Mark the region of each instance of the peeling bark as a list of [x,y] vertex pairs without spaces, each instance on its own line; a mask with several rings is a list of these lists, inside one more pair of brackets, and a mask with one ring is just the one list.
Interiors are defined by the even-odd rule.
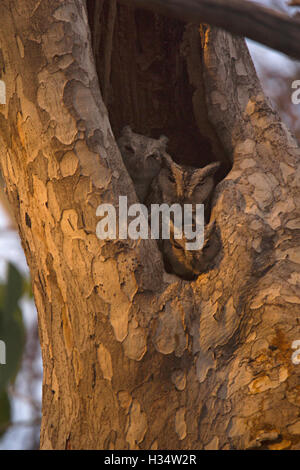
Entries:
[[[193,449],[300,448],[299,407],[299,366],[292,363],[292,343],[300,338],[299,316],[300,252],[299,194],[300,150],[291,135],[264,97],[244,41],[219,30],[189,26],[148,13],[136,13],[130,8],[106,2],[88,3],[91,33],[83,0],[2,0],[0,10],[3,26],[0,32],[0,45],[5,67],[0,76],[7,86],[7,105],[0,105],[0,139],[1,167],[7,186],[8,197],[13,207],[30,270],[38,313],[44,368],[41,449]],[[224,163],[212,210],[223,245],[212,269],[191,283],[166,275],[155,241],[99,241],[96,236],[96,209],[100,203],[117,204],[119,194],[128,196],[129,204],[137,201],[133,186],[124,166],[114,137],[126,123],[137,130],[155,136],[166,133],[170,139],[170,150],[178,161],[205,163],[217,159]],[[99,82],[107,107],[103,103]]]

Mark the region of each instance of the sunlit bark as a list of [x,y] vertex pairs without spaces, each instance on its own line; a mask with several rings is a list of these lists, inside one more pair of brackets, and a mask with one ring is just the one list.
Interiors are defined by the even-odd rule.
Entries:
[[[263,95],[244,41],[219,30],[182,25],[178,22],[108,2],[88,3],[91,34],[83,0],[3,0],[0,5],[1,18],[0,47],[2,52],[1,77],[7,88],[7,105],[0,105],[0,138],[1,166],[30,269],[38,315],[44,367],[41,445],[43,449],[158,449],[300,448],[299,396],[299,365],[292,361],[292,342],[300,339],[299,314],[300,254],[299,193],[300,149]],[[101,202],[117,203],[119,195],[128,195],[129,204],[137,200],[115,141],[123,125],[131,124],[135,130],[156,136],[165,133],[170,139],[170,153],[178,160],[201,165],[217,159],[224,164],[212,210],[223,246],[212,269],[191,283],[166,275],[155,241],[120,240],[100,242],[96,236],[96,209]]]

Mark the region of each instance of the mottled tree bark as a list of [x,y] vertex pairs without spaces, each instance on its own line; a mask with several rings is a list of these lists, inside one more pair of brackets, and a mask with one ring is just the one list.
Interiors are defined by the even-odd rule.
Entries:
[[[91,36],[84,0],[1,0],[0,9],[2,24],[0,35],[1,58],[0,71],[7,88],[7,105],[0,105],[0,138],[1,166],[30,269],[38,315],[44,367],[41,449],[208,449],[285,448],[300,449],[300,366],[292,362],[292,342],[299,339],[300,229],[299,201],[300,151],[295,141],[264,97],[244,41],[219,30],[184,25],[179,22],[104,1],[88,2]],[[191,283],[166,274],[155,241],[98,240],[96,236],[96,207],[105,201],[117,205],[119,195],[128,195],[129,204],[137,200],[114,138],[127,123],[136,130],[156,137],[164,132],[170,139],[170,153],[178,160],[201,165],[217,159],[223,162],[212,210],[223,246],[212,269]]]

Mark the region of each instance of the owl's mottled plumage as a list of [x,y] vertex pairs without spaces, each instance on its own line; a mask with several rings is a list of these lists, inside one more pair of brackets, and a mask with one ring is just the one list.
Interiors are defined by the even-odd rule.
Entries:
[[[179,203],[183,208],[183,204],[204,204],[206,212],[209,212],[210,201],[214,186],[214,176],[220,165],[218,161],[201,168],[197,168],[176,164],[166,152],[167,139],[163,136],[157,140],[133,133],[130,128],[126,127],[118,143],[126,166],[135,186],[140,202],[146,204],[151,215],[150,204],[160,204],[165,203],[169,205]],[[185,249],[186,238],[174,239],[174,229],[171,221],[171,236],[169,240],[158,239],[158,245],[164,256],[166,269],[185,279],[193,279],[197,275],[206,270],[220,248],[214,223],[209,223],[205,229],[205,241],[202,250],[194,251]]]
[[175,163],[167,153],[162,154],[162,161],[161,168],[152,184],[152,189],[149,202],[154,203],[163,203],[171,204],[175,203],[186,204],[201,204],[209,200],[214,187],[214,175],[220,165],[219,161],[212,163],[203,168],[196,168]]
[[134,133],[128,125],[123,130],[118,143],[126,168],[133,181],[137,195],[141,203],[144,203],[148,194],[152,181],[158,174],[161,168],[162,162],[162,155],[166,150],[167,138],[163,136],[159,139],[153,139]]

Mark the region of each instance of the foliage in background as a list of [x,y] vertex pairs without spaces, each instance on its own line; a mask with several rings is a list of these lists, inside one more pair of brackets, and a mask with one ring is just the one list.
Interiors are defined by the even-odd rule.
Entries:
[[8,387],[15,379],[20,368],[25,344],[25,329],[19,302],[24,293],[28,290],[28,284],[14,265],[9,262],[8,267],[7,280],[5,284],[0,285],[0,340],[4,341],[6,348],[6,365],[0,365],[0,438],[11,423],[11,410],[10,399],[8,393]]

